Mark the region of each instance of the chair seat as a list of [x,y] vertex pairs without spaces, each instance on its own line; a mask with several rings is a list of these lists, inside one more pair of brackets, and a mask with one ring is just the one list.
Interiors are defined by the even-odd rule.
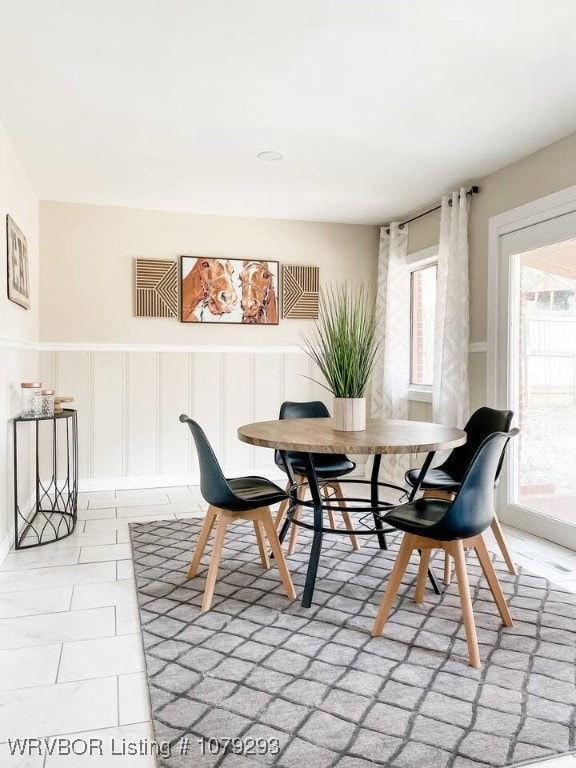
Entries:
[[248,508],[255,508],[256,502],[258,506],[267,506],[275,504],[288,498],[287,493],[281,488],[271,481],[265,478],[257,476],[247,476],[234,479],[228,479],[227,481],[234,494],[247,504]]
[[[316,474],[319,480],[328,479],[333,479],[349,473],[356,467],[355,463],[348,459],[339,455],[332,456],[329,454],[313,454],[312,457]],[[292,459],[291,463],[292,469],[295,474],[306,476],[306,468],[304,463],[294,462]]]
[[383,522],[407,533],[423,536],[436,540],[442,541],[452,537],[449,526],[443,525],[441,521],[450,506],[451,502],[442,499],[425,498],[393,508],[383,518]]
[[[422,490],[436,489],[446,491],[457,491],[461,483],[439,468],[433,468],[428,470],[421,485]],[[408,471],[405,476],[406,482],[413,487],[417,484],[420,469],[416,468]]]

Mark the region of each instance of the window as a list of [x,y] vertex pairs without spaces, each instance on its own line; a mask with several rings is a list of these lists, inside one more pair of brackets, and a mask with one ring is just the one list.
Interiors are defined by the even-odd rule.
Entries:
[[410,398],[430,400],[433,381],[433,366],[437,263],[437,249],[433,248],[409,255],[407,259],[408,266],[410,308]]
[[437,267],[435,264],[411,272],[411,284],[410,288],[411,306],[411,360],[410,383],[416,385],[433,385],[433,357]]

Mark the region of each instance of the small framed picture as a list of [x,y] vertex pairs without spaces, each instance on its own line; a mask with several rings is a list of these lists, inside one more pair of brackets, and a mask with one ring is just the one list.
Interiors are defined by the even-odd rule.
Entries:
[[30,309],[29,267],[26,237],[8,214],[6,220],[7,246],[7,290],[8,298],[26,309]]
[[207,258],[203,257],[180,256],[180,322],[256,324],[260,325],[279,324],[278,292],[278,262],[273,261]]

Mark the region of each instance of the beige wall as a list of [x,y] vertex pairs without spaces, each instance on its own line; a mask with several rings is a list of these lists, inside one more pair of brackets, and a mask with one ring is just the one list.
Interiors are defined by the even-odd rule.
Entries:
[[[235,218],[49,202],[40,203],[42,264],[41,371],[60,393],[73,395],[78,413],[81,488],[192,482],[197,470],[189,433],[177,419],[183,411],[200,420],[230,475],[258,470],[272,477],[275,470],[272,451],[253,449],[237,441],[237,426],[250,421],[275,418],[283,399],[306,400],[324,398],[331,407],[331,396],[311,381],[312,367],[300,350],[299,330],[311,328],[311,321],[281,320],[279,326],[250,326],[223,324],[183,324],[174,319],[146,319],[133,317],[133,258],[175,258],[181,254],[269,260],[319,265],[321,284],[348,277],[375,284],[379,233],[376,227]],[[144,352],[138,345],[154,345]]]
[[213,324],[183,324],[174,319],[144,319],[133,317],[132,282],[133,258],[175,258],[180,255],[275,260],[281,262],[319,265],[321,282],[348,277],[375,283],[379,232],[376,227],[225,217],[140,210],[103,206],[42,202],[40,206],[42,311],[41,340],[45,342],[92,342],[153,344],[276,345],[299,344],[298,330],[311,324],[287,320],[274,327]]
[[[0,442],[0,563],[11,541],[10,532],[13,520],[13,483],[6,480],[12,477],[13,458],[12,451],[12,418],[18,414],[20,381],[37,379],[39,371],[39,356],[36,350],[39,322],[38,237],[38,201],[32,190],[24,170],[4,128],[0,122],[0,257],[4,263],[0,271],[0,422],[3,426]],[[5,221],[6,213],[11,216],[26,236],[30,263],[31,309],[28,311],[7,299],[7,279],[5,263],[6,245],[6,234]],[[27,499],[31,490],[30,477],[29,446],[24,432],[20,443],[23,449],[19,460],[21,491],[21,498]]]
[[[576,133],[477,181],[482,192],[472,198],[470,213],[470,342],[475,343],[485,343],[487,336],[487,315],[488,229],[490,217],[576,184]],[[439,214],[435,213],[409,225],[408,249],[411,253],[438,243],[439,225]],[[486,402],[486,353],[481,351],[471,352],[470,359],[470,397],[472,410]]]

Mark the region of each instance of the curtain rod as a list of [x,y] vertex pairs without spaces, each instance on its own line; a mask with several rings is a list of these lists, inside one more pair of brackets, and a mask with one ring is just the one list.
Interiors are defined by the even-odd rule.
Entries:
[[[406,225],[412,222],[430,214],[436,211],[441,209],[442,205],[441,203],[422,213],[410,218],[400,222],[399,227],[401,230]],[[479,186],[473,186],[466,192],[466,196],[471,196],[480,192]],[[386,225],[388,235],[390,231],[390,226]],[[450,200],[448,204],[452,205],[452,200]]]

